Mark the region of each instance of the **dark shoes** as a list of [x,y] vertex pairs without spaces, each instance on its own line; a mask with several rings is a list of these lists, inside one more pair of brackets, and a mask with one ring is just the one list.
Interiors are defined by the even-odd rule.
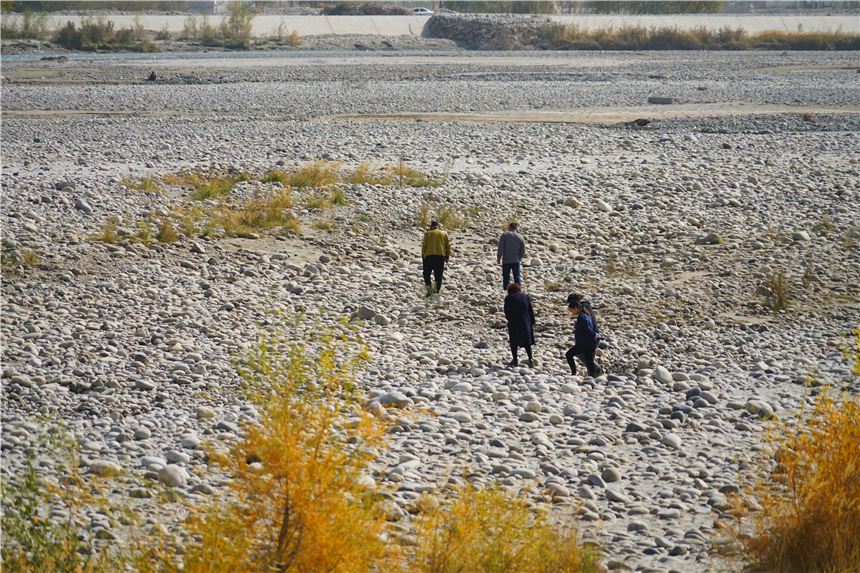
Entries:
[[505,366],[508,367],[516,367],[518,366],[518,362],[516,361],[511,361]]

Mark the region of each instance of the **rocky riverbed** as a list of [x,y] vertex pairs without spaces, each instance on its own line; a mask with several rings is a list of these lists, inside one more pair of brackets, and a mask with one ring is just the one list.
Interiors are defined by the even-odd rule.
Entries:
[[[744,471],[757,456],[768,420],[795,416],[821,384],[856,394],[859,387],[839,349],[860,321],[860,184],[858,180],[858,81],[856,53],[666,53],[637,54],[480,54],[380,57],[309,56],[3,63],[2,447],[4,480],[15,480],[31,454],[48,480],[61,474],[45,446],[44,434],[61,422],[77,441],[85,468],[114,480],[111,496],[171,528],[183,516],[181,506],[151,501],[145,480],[162,480],[190,501],[219,494],[228,478],[208,466],[202,443],[232,441],[257,414],[243,398],[233,358],[252,348],[271,310],[309,313],[308,330],[351,319],[375,358],[357,380],[369,399],[383,400],[394,420],[389,449],[367,469],[376,486],[391,493],[390,520],[405,533],[418,495],[440,495],[449,480],[467,480],[529,491],[532,501],[577,511],[587,538],[603,544],[609,569],[698,572],[727,566],[708,555]],[[206,208],[183,187],[166,185],[157,193],[134,189],[130,182],[191,169],[231,169],[260,173],[276,165],[296,165],[322,158],[345,164],[404,162],[446,182],[439,188],[343,185],[348,205],[297,211],[301,234],[277,228],[244,239],[197,231],[170,244],[93,241],[109,221],[135,235],[144,224]],[[536,367],[510,368],[494,242],[509,219],[517,218],[528,242],[523,280],[537,310]],[[423,297],[417,219],[423,203],[467,217],[466,227],[449,229],[454,249],[441,297]],[[573,342],[565,298],[578,291],[594,302],[605,336],[599,359],[607,374],[597,379],[571,376],[562,353]],[[765,279],[782,271],[789,286],[787,313],[767,309]],[[86,517],[104,539],[125,536],[122,524],[93,509]],[[237,198],[272,190],[253,181],[234,188]],[[649,105],[648,97],[672,98],[672,105]],[[32,251],[36,266],[22,263]],[[153,68],[159,79],[143,81]]]

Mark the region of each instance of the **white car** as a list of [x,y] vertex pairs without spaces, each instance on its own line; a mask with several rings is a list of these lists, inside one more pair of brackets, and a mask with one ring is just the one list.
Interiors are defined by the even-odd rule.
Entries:
[[418,8],[413,8],[410,10],[412,14],[419,15],[432,15],[433,13],[434,12],[426,8],[420,7],[416,7]]

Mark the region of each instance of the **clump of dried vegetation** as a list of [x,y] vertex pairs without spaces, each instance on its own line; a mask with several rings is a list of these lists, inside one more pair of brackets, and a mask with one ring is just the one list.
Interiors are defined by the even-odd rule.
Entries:
[[[725,554],[748,562],[758,570],[789,573],[814,572],[851,572],[860,570],[860,397],[847,394],[836,396],[829,390],[817,395],[811,412],[801,411],[797,416],[770,429],[765,436],[767,454],[756,464],[746,486],[735,498],[733,515],[738,519],[726,527],[727,543],[722,550]],[[854,329],[852,338],[842,348],[854,379],[860,378],[860,330]]]

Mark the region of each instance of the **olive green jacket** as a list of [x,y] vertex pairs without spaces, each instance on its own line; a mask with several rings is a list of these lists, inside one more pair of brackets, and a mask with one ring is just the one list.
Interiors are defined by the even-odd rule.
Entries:
[[449,258],[451,250],[449,238],[446,232],[439,229],[434,229],[426,233],[423,237],[421,254],[422,258],[432,255],[440,255]]

